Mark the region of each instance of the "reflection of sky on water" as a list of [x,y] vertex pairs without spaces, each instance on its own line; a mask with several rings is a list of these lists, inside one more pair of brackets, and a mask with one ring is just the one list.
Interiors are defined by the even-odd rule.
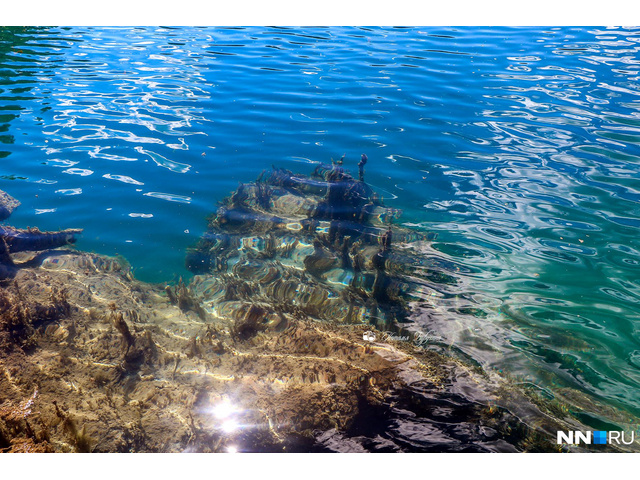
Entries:
[[557,380],[634,409],[640,381],[637,372],[640,347],[640,285],[636,272],[640,259],[640,188],[639,161],[640,126],[638,30],[617,28],[454,28],[372,29],[362,27],[299,29],[273,28],[221,29],[112,28],[3,29],[0,46],[0,185],[23,203],[10,219],[15,226],[49,229],[80,226],[86,230],[78,247],[127,257],[143,280],[165,281],[184,274],[184,253],[206,227],[204,219],[220,199],[273,164],[307,173],[318,163],[347,154],[346,165],[354,174],[360,153],[368,153],[367,180],[382,196],[387,204],[404,212],[399,221],[439,234],[434,246],[454,264],[461,283],[421,292],[444,314],[476,309],[475,314],[439,324],[439,331],[480,363],[511,367],[513,374],[552,384]]

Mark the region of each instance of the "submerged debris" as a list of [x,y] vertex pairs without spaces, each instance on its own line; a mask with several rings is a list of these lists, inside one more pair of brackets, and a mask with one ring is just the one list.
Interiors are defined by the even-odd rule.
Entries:
[[359,179],[361,182],[364,181],[364,166],[366,165],[368,158],[366,154],[362,154],[360,162],[358,163],[359,171]]
[[[0,225],[0,279],[12,276],[15,272],[15,266],[10,254],[25,251],[38,251],[51,249],[67,245],[76,241],[78,235],[82,233],[82,229],[70,229],[54,232],[41,232],[38,228],[18,229],[8,226],[4,226]],[[0,220],[7,218],[20,203],[4,192],[0,190]]]

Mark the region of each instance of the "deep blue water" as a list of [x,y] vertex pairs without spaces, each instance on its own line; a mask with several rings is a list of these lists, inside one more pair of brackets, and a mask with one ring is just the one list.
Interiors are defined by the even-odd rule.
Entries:
[[[640,30],[619,28],[6,28],[0,31],[0,187],[23,202],[8,222],[17,227],[85,228],[78,248],[127,257],[139,279],[160,282],[188,276],[184,267],[185,249],[197,241],[216,202],[272,165],[309,173],[315,165],[346,154],[346,167],[355,172],[360,153],[368,154],[367,179],[389,205],[403,210],[403,222],[439,234],[433,245],[446,258],[466,266],[459,289],[435,302],[450,322],[431,326],[475,361],[572,402],[589,418],[636,425],[640,410],[640,149]],[[466,320],[455,313],[474,307],[480,313]]]

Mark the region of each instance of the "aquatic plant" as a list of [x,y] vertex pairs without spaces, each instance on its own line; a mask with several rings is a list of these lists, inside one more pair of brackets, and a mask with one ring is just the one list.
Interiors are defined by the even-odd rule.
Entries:
[[0,404],[0,452],[19,453],[45,453],[55,451],[49,442],[48,433],[46,428],[36,431],[31,425],[28,419],[32,413],[33,404],[39,393],[37,387],[31,396],[18,403],[8,400]]
[[53,403],[56,415],[60,420],[62,425],[62,429],[68,436],[71,443],[74,447],[75,451],[79,453],[88,453],[92,451],[91,446],[95,442],[86,432],[86,425],[82,425],[82,429],[78,429],[76,422],[71,415],[61,409],[57,402],[54,399]]
[[37,343],[35,336],[35,327],[55,321],[70,312],[70,307],[65,290],[52,287],[49,297],[49,303],[27,300],[16,282],[9,287],[0,287],[0,355],[4,352],[8,352],[17,347],[23,350],[28,350],[34,347]]
[[207,318],[206,312],[201,305],[200,301],[194,297],[193,293],[190,288],[185,285],[181,277],[174,288],[168,285],[165,287],[165,291],[171,304],[179,307],[181,311],[185,312],[190,311],[194,311],[202,320],[206,320]]

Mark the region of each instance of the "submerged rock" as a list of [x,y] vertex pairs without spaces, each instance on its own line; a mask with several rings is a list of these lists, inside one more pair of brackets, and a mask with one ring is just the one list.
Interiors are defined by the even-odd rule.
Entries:
[[[237,295],[226,293],[227,289],[237,290],[237,281],[246,283],[244,301],[259,301],[273,305],[288,313],[295,309],[308,316],[344,323],[369,323],[385,329],[404,321],[408,314],[408,304],[413,294],[434,286],[433,278],[452,279],[429,256],[413,254],[407,245],[423,244],[422,252],[428,248],[427,234],[409,230],[395,225],[402,212],[384,205],[379,196],[363,181],[366,156],[362,156],[360,181],[355,179],[338,164],[318,166],[309,177],[277,168],[262,173],[256,182],[240,185],[236,191],[222,202],[199,243],[188,251],[186,266],[196,274],[214,274],[201,289],[202,298],[215,309],[229,297],[235,302]],[[423,278],[416,277],[417,266]],[[208,297],[207,289],[216,293]]]

